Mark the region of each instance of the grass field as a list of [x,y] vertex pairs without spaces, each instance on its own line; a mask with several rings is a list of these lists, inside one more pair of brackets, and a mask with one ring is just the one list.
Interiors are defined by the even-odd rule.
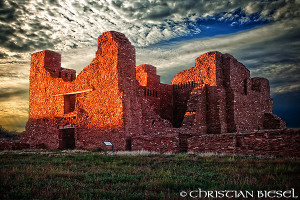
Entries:
[[178,154],[168,155],[163,154],[133,155],[103,155],[99,152],[79,151],[2,151],[0,155],[0,168],[1,172],[0,187],[0,199],[180,199],[180,192],[195,190],[199,188],[203,190],[223,190],[227,189],[234,190],[284,190],[294,188],[299,195],[300,183],[300,159],[255,157]]

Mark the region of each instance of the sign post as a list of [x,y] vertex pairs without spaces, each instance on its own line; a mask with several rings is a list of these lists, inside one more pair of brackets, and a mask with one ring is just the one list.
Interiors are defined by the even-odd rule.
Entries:
[[112,148],[112,154],[114,152],[113,145],[112,143],[108,141],[105,141],[103,142],[105,146],[105,155],[107,155],[107,146],[111,146]]

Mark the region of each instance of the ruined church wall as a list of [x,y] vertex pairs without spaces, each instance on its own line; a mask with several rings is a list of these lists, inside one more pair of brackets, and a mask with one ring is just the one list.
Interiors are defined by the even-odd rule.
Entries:
[[140,86],[141,90],[143,90],[143,96],[149,100],[152,106],[154,106],[154,111],[163,118],[172,121],[173,117],[173,93],[172,86],[160,83],[160,78],[161,77],[156,74],[156,67],[147,64],[143,64],[136,67],[136,78]]
[[78,106],[79,118],[84,117],[86,122],[85,126],[88,128],[100,128],[119,127],[124,126],[124,105],[123,101],[124,93],[120,86],[124,84],[120,72],[121,65],[119,62],[119,46],[112,34],[110,32],[102,34],[98,39],[98,49],[96,53],[96,58],[78,75],[76,84],[79,91],[92,89],[92,91],[80,94],[84,98],[78,98]]
[[179,137],[177,133],[175,133],[175,131],[171,129],[168,129],[163,132],[166,134],[158,135],[153,135],[149,136],[145,135],[136,136],[132,138],[132,150],[135,151],[146,151],[162,153],[172,152],[176,152],[178,151]]
[[30,79],[29,109],[29,118],[31,119],[54,118],[54,116],[63,116],[63,96],[52,96],[56,94],[69,92],[73,91],[73,86],[71,81],[66,81],[59,77],[59,73],[64,69],[60,67],[61,58],[59,54],[55,52],[46,50],[32,54],[31,60]]
[[[45,51],[36,53],[32,55],[32,59],[30,83],[30,118],[27,124],[27,133],[22,139],[48,144],[49,148],[56,148],[58,144],[58,132],[60,127],[66,125],[71,125],[75,128],[76,142],[80,147],[84,142],[89,144],[87,148],[91,146],[99,146],[102,141],[100,138],[104,138],[111,139],[120,146],[125,146],[124,141],[118,138],[124,138],[126,134],[131,135],[140,130],[141,126],[140,124],[141,112],[139,111],[136,94],[138,86],[135,77],[135,55],[134,48],[122,33],[108,32],[98,38],[98,49],[96,53],[96,58],[76,77],[71,82],[71,75],[61,78],[69,70],[60,68],[60,56],[57,52]],[[64,107],[66,93],[72,93],[75,97],[75,109],[67,114]],[[43,119],[48,120],[50,124],[44,127],[38,119]],[[107,134],[116,134],[112,137],[104,136]],[[115,131],[109,132],[105,130],[113,129]]]
[[244,65],[238,62],[235,58],[228,54],[222,55],[223,77],[224,77],[223,81],[223,85],[227,93],[226,98],[227,103],[226,104],[227,114],[228,112],[227,120],[229,128],[228,131],[231,132],[246,130],[254,130],[253,124],[255,119],[249,120],[253,114],[250,107],[252,107],[252,100],[249,96],[249,92],[250,72]]
[[166,119],[170,121],[171,123],[173,120],[173,110],[174,106],[173,103],[174,99],[173,94],[173,88],[171,85],[163,84],[161,83],[159,86],[159,94],[158,94],[160,101],[160,116],[164,119]]
[[184,119],[184,117],[187,111],[187,104],[190,97],[190,94],[193,88],[194,87],[185,87],[185,85],[174,85],[173,88],[173,96],[174,100],[173,113],[173,126],[176,128],[178,128],[182,126],[182,123]]
[[[202,55],[195,59],[195,67],[185,70],[179,73],[173,78],[172,83],[174,87],[174,119],[176,127],[179,127],[184,119],[185,115],[196,110],[192,110],[187,112],[187,104],[191,96],[192,89],[202,84],[207,84],[206,93],[206,105],[202,104],[204,106],[206,106],[206,116],[198,119],[197,123],[194,124],[194,126],[201,126],[202,128],[197,130],[204,130],[208,133],[213,134],[218,133],[222,133],[227,131],[226,120],[226,102],[224,98],[225,90],[219,85],[223,77],[222,71],[221,60],[221,53],[217,52],[209,52]],[[203,124],[206,124],[206,127],[203,127]],[[206,120],[204,121],[200,121],[198,120]]]
[[[61,129],[67,126],[74,128],[76,148],[81,149],[91,149],[104,148],[103,141],[111,141],[115,146],[115,150],[129,150],[128,144],[132,144],[132,150],[148,150],[162,152],[177,151],[181,143],[181,148],[185,148],[182,141],[189,136],[192,143],[194,138],[196,146],[190,146],[189,149],[197,151],[203,147],[215,151],[220,148],[230,152],[234,141],[234,151],[240,151],[247,154],[249,150],[259,148],[245,135],[233,135],[227,132],[247,132],[252,137],[250,131],[276,127],[281,128],[285,127],[282,120],[272,113],[272,102],[268,80],[263,78],[250,78],[250,71],[230,55],[214,51],[203,54],[195,60],[195,67],[178,73],[173,79],[171,85],[162,84],[154,66],[145,64],[135,67],[135,50],[125,35],[117,32],[111,31],[102,34],[98,39],[98,47],[95,59],[76,77],[76,70],[61,68],[61,59],[60,54],[46,50],[32,54],[30,78],[30,99],[29,120],[26,127],[26,132],[21,141],[29,142],[34,146],[41,144],[50,149],[57,149],[61,140],[59,134]],[[255,135],[270,142],[265,145],[273,144],[268,138],[273,138],[274,146],[279,145],[274,141],[285,140],[285,136],[279,137],[276,131],[272,137],[259,132]],[[241,150],[240,145],[245,143],[245,149]],[[182,129],[172,128],[172,124]],[[229,135],[223,137],[224,133]],[[220,137],[215,135],[220,133]],[[207,147],[203,142],[207,142]],[[216,145],[212,147],[214,141]]]
[[266,130],[254,132],[240,133],[230,133],[213,135],[209,135],[193,136],[188,139],[188,151],[198,153],[207,153],[234,154],[257,155],[263,155],[286,156],[292,157],[300,156],[300,129],[287,129],[285,130]]
[[244,65],[239,62],[232,56],[228,54],[222,55],[223,77],[223,85],[226,91],[226,107],[228,128],[228,132],[236,132],[234,131],[242,132],[254,130],[259,130],[263,129],[264,113],[272,113],[272,100],[270,97],[270,92],[269,83],[267,79],[263,78],[250,78],[250,72]]
[[[205,122],[207,125],[206,133],[211,134],[257,130],[263,129],[264,113],[272,113],[272,100],[270,97],[269,83],[267,79],[261,78],[250,78],[250,71],[242,64],[229,54],[222,54],[219,52],[208,52],[198,57],[195,61],[195,67],[183,71],[179,73],[173,78],[172,82],[174,89],[174,123],[176,127],[181,126],[183,121],[189,121],[183,117],[193,111],[186,106],[192,97],[190,87],[194,88],[199,84],[206,84],[206,115]],[[198,126],[203,123],[199,121],[193,125]],[[188,116],[190,122],[193,118]],[[271,123],[276,123],[276,119],[275,121]]]
[[161,77],[156,74],[156,67],[147,64],[143,64],[136,67],[136,79],[139,83],[139,87],[143,90],[143,96],[148,99],[152,106],[154,106],[154,109],[157,114],[160,114],[160,109],[161,111],[160,104],[161,101],[160,96],[163,93],[160,89],[160,78]]
[[220,52],[212,51],[214,52],[209,52],[202,55],[195,59],[195,67],[193,67],[178,73],[172,80],[172,85],[179,85],[179,86],[191,83],[202,84],[207,84],[211,86],[215,86],[218,85],[218,82],[222,75],[219,68],[220,66],[219,62],[220,62],[221,53]]
[[195,87],[191,92],[191,95],[187,103],[187,111],[186,111],[182,125],[182,127],[186,129],[190,129],[191,134],[196,135],[202,134],[206,134],[207,132],[207,125],[206,121],[207,117],[207,85],[203,84],[200,85],[196,86]]
[[207,85],[206,100],[207,100],[206,105],[207,112],[206,113],[207,133],[208,134],[218,134],[227,132],[226,112],[225,108],[226,104],[226,96],[225,91],[223,87],[215,86],[211,86]]
[[142,131],[140,119],[141,117],[141,109],[137,99],[138,87],[136,80],[135,63],[135,51],[133,47],[123,34],[112,32],[107,32],[98,38],[98,49],[96,53],[96,57],[92,63],[78,76],[95,90],[89,93],[83,94],[85,96],[81,100],[79,108],[82,116],[87,119],[78,125],[77,132],[76,145],[80,148],[104,148],[103,141],[111,141],[114,145],[115,150],[125,150],[125,138],[128,138]]
[[75,131],[75,143],[76,149],[84,149],[89,150],[93,149],[104,150],[105,146],[104,147],[103,141],[110,141],[114,146],[114,151],[124,151],[126,146],[125,145],[125,141],[126,135],[124,129],[125,128],[93,128],[77,127]]

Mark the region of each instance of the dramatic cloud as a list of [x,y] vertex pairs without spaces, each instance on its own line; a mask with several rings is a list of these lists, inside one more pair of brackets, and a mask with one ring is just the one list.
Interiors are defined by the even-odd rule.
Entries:
[[9,51],[24,52],[48,48],[53,48],[59,50],[82,47],[93,44],[99,33],[110,30],[116,30],[125,33],[135,46],[146,46],[157,42],[191,34],[197,34],[201,32],[201,24],[210,21],[215,21],[229,23],[233,26],[241,26],[249,24],[276,21],[299,16],[299,1],[236,1],[231,0],[213,1],[200,1],[196,0],[180,1],[173,0],[163,1],[158,1],[142,0],[133,2],[129,0],[125,1],[118,0],[108,1],[69,1],[57,0],[49,1],[45,0],[29,1],[17,1],[5,0],[2,4],[0,11],[1,29],[0,38],[1,46]]
[[[247,0],[243,1],[233,0],[222,0],[218,1],[204,0],[187,0],[183,1],[171,0],[162,1],[150,0],[103,0],[99,1],[83,0],[78,1],[66,0],[30,0],[26,1],[12,0],[2,0],[0,5],[0,122],[7,127],[22,127],[27,119],[30,54],[45,49],[53,50],[62,54],[62,67],[73,68],[80,72],[95,56],[97,38],[102,32],[113,30],[124,33],[136,47],[137,65],[147,63],[156,66],[163,82],[170,83],[173,76],[178,72],[193,66],[195,58],[208,51],[218,50],[224,53],[230,53],[249,68],[252,76],[264,76],[270,80],[273,96],[283,97],[294,92],[299,93],[300,33],[300,0]],[[281,107],[282,112],[289,109]]]
[[8,56],[6,53],[2,52],[0,52],[0,59],[7,58]]
[[230,53],[249,68],[252,76],[267,77],[271,81],[272,94],[275,95],[279,93],[290,92],[299,88],[300,82],[300,56],[298,35],[300,34],[300,26],[297,19],[294,20],[285,21],[266,26],[237,34],[226,36],[177,42],[160,48],[155,47],[149,48],[137,48],[137,64],[148,63],[150,60],[153,65],[158,67],[158,71],[162,76],[162,81],[166,83],[170,83],[173,76],[180,71],[194,66],[194,59],[200,55],[208,51],[220,51],[224,53]]

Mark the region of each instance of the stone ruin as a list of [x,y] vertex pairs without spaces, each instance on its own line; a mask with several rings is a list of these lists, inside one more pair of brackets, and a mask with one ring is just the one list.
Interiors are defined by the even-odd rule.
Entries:
[[160,83],[160,77],[156,72],[156,67],[146,64],[136,66],[135,55],[135,49],[124,34],[112,31],[101,34],[98,39],[98,46],[95,59],[76,76],[76,70],[61,68],[61,55],[53,51],[46,50],[32,54],[31,60],[30,79],[29,117],[25,132],[22,136],[22,142],[28,143],[34,148],[42,147],[49,149],[104,149],[103,141],[113,142],[115,150],[120,151],[143,150],[159,152],[217,152],[224,153],[293,155],[299,151],[299,131],[287,130],[285,124],[279,117],[272,113],[272,102],[268,80],[264,78],[251,78],[249,70],[232,56],[215,51],[206,53],[195,59],[195,67],[183,71],[174,76],[171,85]]

